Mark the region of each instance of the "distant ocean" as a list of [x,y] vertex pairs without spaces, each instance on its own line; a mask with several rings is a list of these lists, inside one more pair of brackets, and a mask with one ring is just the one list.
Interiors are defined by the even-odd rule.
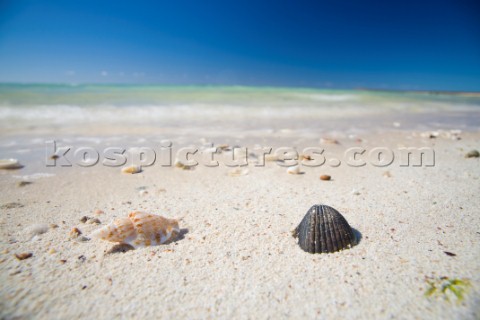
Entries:
[[462,94],[415,92],[403,92],[348,90],[327,90],[294,88],[194,86],[120,85],[71,85],[27,84],[0,84],[0,124],[3,128],[33,125],[37,126],[60,125],[67,126],[71,124],[93,123],[162,125],[175,123],[192,122],[227,122],[232,119],[246,122],[250,121],[274,119],[287,120],[342,119],[389,113],[404,113],[417,114],[445,112],[478,112],[480,108],[480,94]]

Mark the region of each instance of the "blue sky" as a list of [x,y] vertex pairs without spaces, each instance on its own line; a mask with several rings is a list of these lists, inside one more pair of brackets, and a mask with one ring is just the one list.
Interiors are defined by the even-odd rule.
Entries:
[[0,82],[110,83],[209,84],[291,86],[337,88],[353,88],[364,87],[386,89],[453,90],[480,90],[480,5],[473,1],[409,1],[249,1],[120,1],[85,0],[79,1],[0,1]]

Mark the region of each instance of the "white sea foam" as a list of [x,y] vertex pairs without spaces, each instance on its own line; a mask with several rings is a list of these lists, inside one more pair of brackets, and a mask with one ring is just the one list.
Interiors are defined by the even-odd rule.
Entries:
[[36,180],[38,179],[51,177],[55,176],[55,174],[47,173],[34,173],[36,174],[26,175],[22,175],[24,176],[18,175],[13,175],[12,177],[16,179],[27,180]]

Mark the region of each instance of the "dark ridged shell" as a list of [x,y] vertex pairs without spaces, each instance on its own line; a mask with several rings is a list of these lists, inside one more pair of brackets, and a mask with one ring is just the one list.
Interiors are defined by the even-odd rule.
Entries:
[[299,246],[305,251],[311,253],[330,253],[342,250],[350,247],[355,244],[355,237],[352,229],[344,217],[338,211],[331,207],[324,205],[314,205],[309,210],[297,228],[293,231],[293,236],[298,238]]

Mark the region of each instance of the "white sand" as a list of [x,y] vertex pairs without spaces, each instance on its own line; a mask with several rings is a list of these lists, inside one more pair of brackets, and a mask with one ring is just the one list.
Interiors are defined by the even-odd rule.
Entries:
[[[376,318],[473,319],[480,317],[480,214],[480,180],[479,159],[465,159],[465,152],[479,148],[480,132],[461,133],[462,140],[423,138],[406,130],[375,135],[363,134],[361,144],[342,136],[338,146],[325,146],[330,154],[338,155],[350,146],[361,145],[369,149],[375,146],[432,146],[436,153],[436,167],[400,167],[397,161],[385,169],[369,165],[357,169],[344,165],[337,167],[306,168],[304,175],[287,175],[284,169],[270,162],[265,168],[248,167],[248,176],[228,177],[229,168],[199,168],[190,171],[153,166],[136,175],[122,175],[119,168],[38,168],[33,171],[56,174],[35,179],[31,185],[16,187],[17,175],[34,174],[28,168],[39,164],[39,160],[28,162],[22,172],[4,171],[0,176],[0,204],[18,202],[25,206],[19,208],[1,209],[0,242],[0,311],[2,318],[99,318],[240,318],[325,318],[372,319]],[[189,230],[182,239],[167,245],[107,254],[114,244],[98,241],[79,242],[69,239],[70,228],[78,227],[86,236],[98,226],[78,222],[83,215],[93,216],[96,208],[106,212],[98,217],[104,224],[133,210],[142,210],[170,217],[186,216],[180,226]],[[319,203],[328,204],[341,212],[362,237],[358,245],[348,250],[332,254],[309,254],[302,251],[290,234],[311,206]],[[471,286],[463,301],[448,301],[441,296],[424,297],[428,286],[425,277],[443,277],[469,279]],[[283,141],[267,141],[290,146],[318,144],[318,139],[302,140],[286,134]],[[60,226],[31,239],[26,229],[36,224],[56,224]],[[33,252],[31,258],[19,262],[14,253]],[[319,181],[319,175],[331,174],[333,181]],[[142,186],[149,194],[139,195]],[[444,251],[452,252],[457,256],[447,256]],[[199,141],[186,139],[185,144]],[[388,170],[392,177],[383,176]],[[226,142],[216,138],[214,143]],[[351,194],[354,188],[360,195]]]

